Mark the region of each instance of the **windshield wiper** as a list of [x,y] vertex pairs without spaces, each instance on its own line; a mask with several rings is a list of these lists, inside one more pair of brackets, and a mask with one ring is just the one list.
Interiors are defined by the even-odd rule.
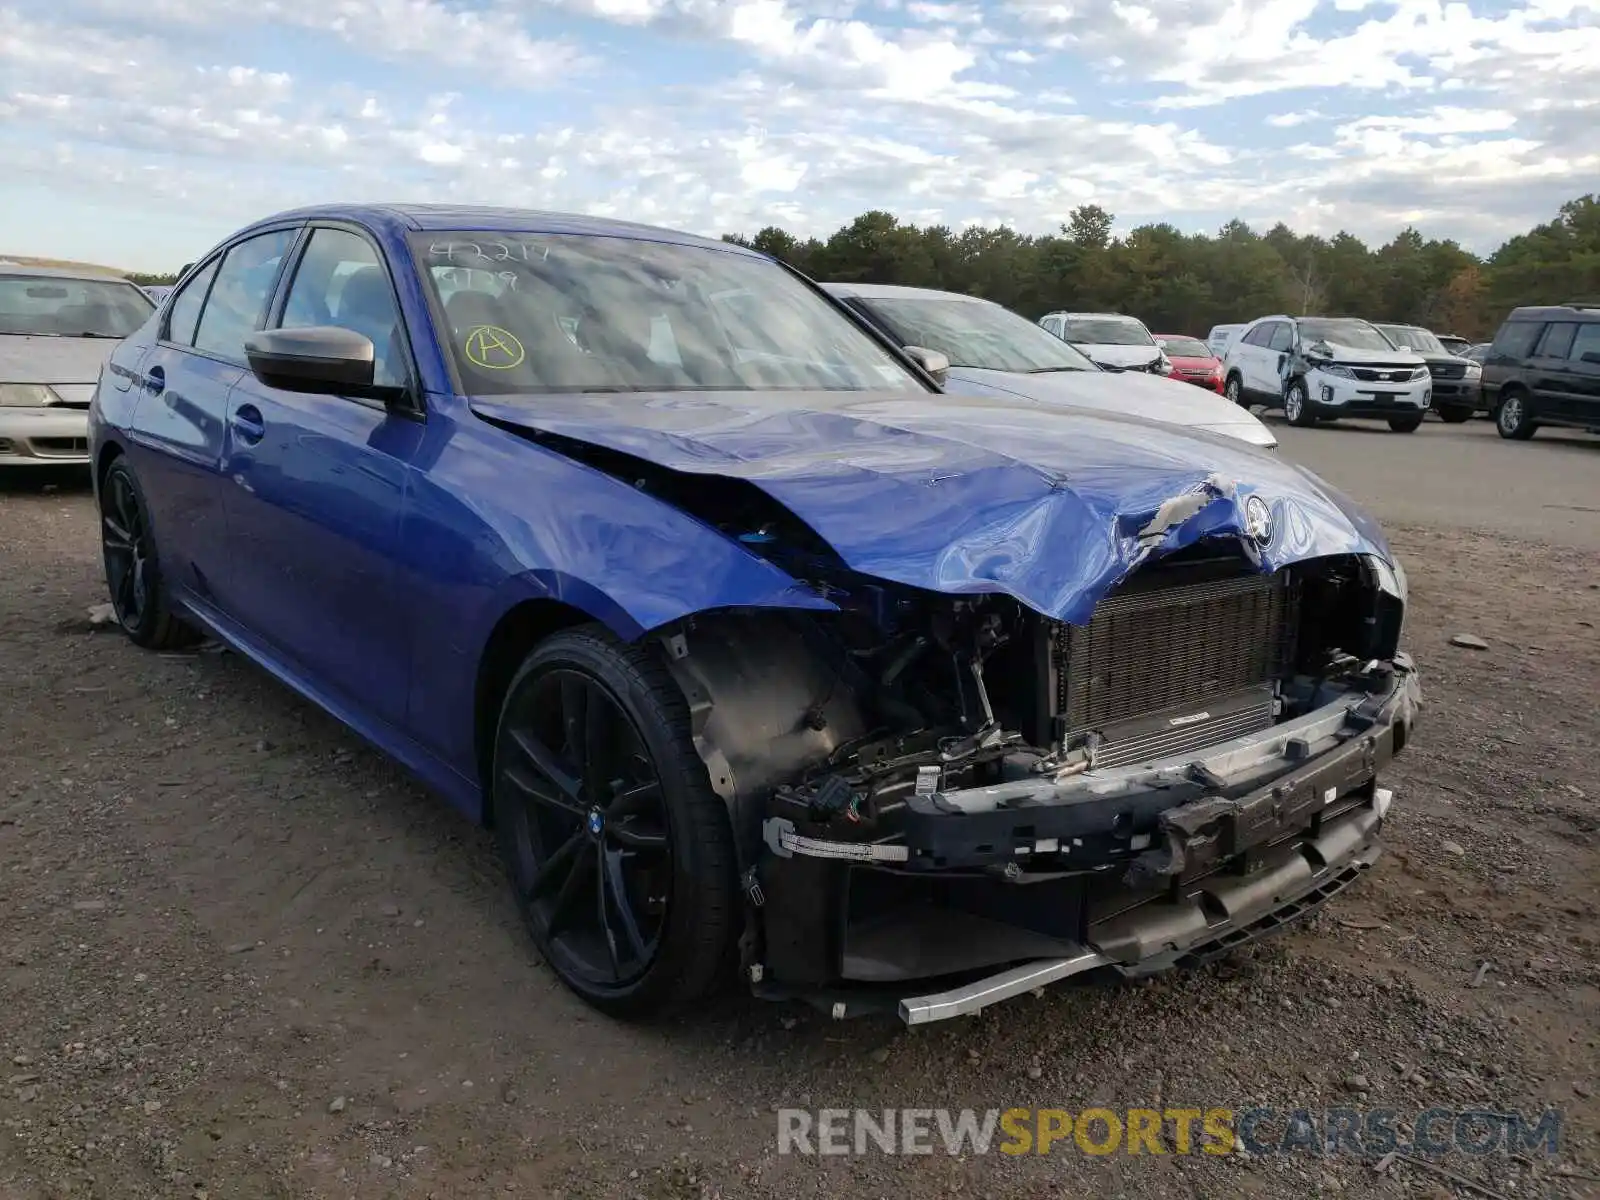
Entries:
[[93,331],[86,331],[70,335],[59,335],[96,339],[100,339],[121,340],[125,335],[116,334]]
[[1091,368],[1077,366],[1057,366],[1053,367],[1045,367],[1029,369],[1023,373],[1031,375],[1035,374],[1069,372],[1082,372]]

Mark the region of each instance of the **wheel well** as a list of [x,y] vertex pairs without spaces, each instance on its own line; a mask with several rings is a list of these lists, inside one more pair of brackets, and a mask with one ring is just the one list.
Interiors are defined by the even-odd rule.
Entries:
[[541,641],[563,629],[590,622],[592,618],[581,610],[555,600],[529,600],[517,605],[503,615],[488,638],[480,657],[476,680],[474,714],[474,748],[483,799],[483,818],[485,825],[492,822],[492,763],[495,734],[502,704],[511,681],[529,652]]
[[101,450],[95,465],[95,482],[97,487],[104,482],[106,474],[113,462],[123,454],[122,448],[114,442],[108,442]]

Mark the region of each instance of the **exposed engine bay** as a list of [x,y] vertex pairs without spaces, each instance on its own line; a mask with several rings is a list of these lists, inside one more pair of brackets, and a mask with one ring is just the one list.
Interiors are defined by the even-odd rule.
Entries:
[[[1421,700],[1413,665],[1398,648],[1406,598],[1403,574],[1376,553],[1324,554],[1270,569],[1260,549],[1272,534],[1240,524],[1159,554],[1154,548],[1215,501],[1244,510],[1233,493],[1209,480],[1168,499],[1131,529],[1137,560],[1081,624],[1065,622],[977,582],[982,564],[962,561],[960,588],[935,592],[853,570],[819,533],[751,480],[673,471],[623,452],[542,431],[538,439],[694,516],[781,570],[837,611],[732,608],[702,612],[653,631],[689,704],[694,744],[730,814],[747,910],[740,966],[760,994],[804,998],[842,1016],[895,1004],[908,1024],[956,1016],[1066,976],[1105,967],[1132,976],[1213,958],[1310,912],[1358,877],[1382,853],[1378,833],[1391,799],[1376,774],[1405,744]],[[952,990],[907,996],[934,979]]]
[[[1264,574],[1238,539],[1211,539],[1142,566],[1099,604],[1086,627],[1049,620],[1007,596],[932,594],[848,572],[802,524],[765,509],[769,520],[727,532],[836,603],[839,613],[724,612],[698,616],[660,634],[691,706],[696,744],[733,816],[751,919],[743,945],[745,971],[768,990],[832,996],[836,1015],[900,981],[977,973],[1006,963],[1107,958],[1119,916],[1151,901],[1176,901],[1208,872],[1248,868],[1251,845],[1187,820],[1220,801],[1235,825],[1241,797],[1376,724],[1376,705],[1404,708],[1382,759],[1402,745],[1416,697],[1408,658],[1397,652],[1404,602],[1382,578],[1386,563],[1357,555],[1316,560]],[[1250,843],[1316,836],[1340,815],[1375,804],[1378,748],[1369,744],[1345,783],[1318,781],[1312,807],[1275,803],[1277,822]],[[1156,947],[1140,932],[1123,946],[1128,971],[1148,969]],[[1200,897],[1200,934],[1227,919]],[[1193,948],[1194,936],[1167,941],[1171,961]],[[1215,771],[1206,758],[1231,747],[1236,760]]]

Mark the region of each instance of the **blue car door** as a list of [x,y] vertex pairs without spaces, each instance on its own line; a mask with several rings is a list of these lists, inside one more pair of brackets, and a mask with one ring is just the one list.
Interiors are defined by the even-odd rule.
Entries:
[[214,605],[214,588],[227,572],[228,548],[219,477],[228,393],[244,371],[243,336],[263,319],[284,256],[297,231],[290,227],[253,235],[231,245],[190,276],[161,319],[154,345],[139,363],[132,384],[139,392],[129,429],[135,464],[160,541],[167,586]]
[[[229,483],[225,505],[234,551],[228,583],[229,605],[246,631],[308,687],[336,707],[361,711],[401,728],[409,679],[409,608],[396,592],[398,540],[412,457],[424,428],[418,410],[371,400],[277,389],[246,372],[230,395],[223,471]],[[368,336],[375,346],[375,382],[404,386],[414,375],[392,283],[377,245],[353,229],[321,224],[310,229],[272,326],[294,327],[340,325]]]

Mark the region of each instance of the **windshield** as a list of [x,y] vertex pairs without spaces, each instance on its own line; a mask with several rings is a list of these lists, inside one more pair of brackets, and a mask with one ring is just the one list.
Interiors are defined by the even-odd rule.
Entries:
[[120,339],[138,330],[155,307],[136,285],[116,280],[91,280],[56,276],[0,275],[0,334],[75,337],[95,336]]
[[1099,368],[1078,351],[1025,318],[991,302],[936,297],[858,297],[855,302],[864,305],[902,344],[918,346],[945,354],[952,366],[1024,373],[1060,371],[1095,371]]
[[1081,345],[1123,345],[1140,346],[1153,344],[1151,336],[1141,322],[1129,317],[1106,316],[1102,317],[1069,317],[1065,319],[1063,341]]
[[1396,348],[1378,329],[1364,321],[1352,319],[1303,319],[1298,323],[1302,345],[1311,346],[1323,341],[1358,350],[1379,351],[1391,351]]
[[1163,336],[1157,340],[1169,356],[1188,358],[1210,358],[1214,356],[1206,344],[1198,339],[1184,336]]
[[1380,326],[1380,329],[1397,348],[1407,348],[1429,354],[1444,354],[1449,353],[1437,337],[1429,331],[1414,327]]
[[617,237],[566,234],[439,232],[412,236],[414,252],[446,318],[450,353],[468,391],[477,394],[730,390],[927,391],[918,378],[844,316],[776,263],[738,252]]

